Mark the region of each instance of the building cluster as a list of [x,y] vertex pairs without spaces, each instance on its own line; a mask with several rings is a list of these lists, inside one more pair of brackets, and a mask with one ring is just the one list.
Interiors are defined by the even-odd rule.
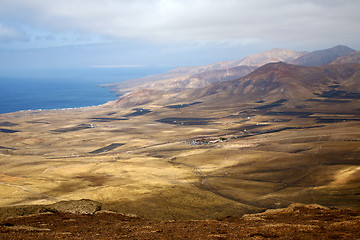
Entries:
[[217,143],[226,141],[226,138],[212,139],[204,138],[200,138],[202,139],[195,139],[190,141],[189,144],[192,145],[204,145],[215,144]]

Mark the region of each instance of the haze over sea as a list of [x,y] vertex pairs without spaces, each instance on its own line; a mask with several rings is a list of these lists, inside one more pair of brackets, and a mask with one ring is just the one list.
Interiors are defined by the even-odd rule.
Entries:
[[53,70],[28,70],[3,72],[0,76],[0,114],[24,110],[51,109],[74,108],[99,105],[115,99],[117,96],[106,88],[99,87],[99,85],[127,80],[164,72],[173,67],[123,67],[111,68],[105,67],[103,68],[93,68]]

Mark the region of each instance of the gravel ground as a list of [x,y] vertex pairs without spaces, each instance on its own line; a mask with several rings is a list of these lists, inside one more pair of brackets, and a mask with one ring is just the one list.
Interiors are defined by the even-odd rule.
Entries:
[[267,211],[263,213],[246,215],[241,218],[234,218],[230,217],[219,220],[150,221],[134,217],[106,211],[99,211],[93,214],[53,213],[43,213],[3,220],[0,224],[0,239],[360,239],[360,211],[350,210],[331,209],[316,205],[293,204],[287,208]]

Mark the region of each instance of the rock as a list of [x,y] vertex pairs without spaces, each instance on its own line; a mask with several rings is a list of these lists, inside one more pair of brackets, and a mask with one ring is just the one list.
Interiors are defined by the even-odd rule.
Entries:
[[46,211],[57,212],[67,213],[80,214],[93,214],[101,209],[102,204],[99,202],[87,199],[83,199],[79,200],[62,201],[49,205],[46,206],[44,210]]
[[253,214],[246,214],[241,218],[248,220],[263,221],[265,216],[281,214],[298,214],[303,211],[306,210],[322,210],[326,211],[330,210],[330,209],[324,206],[317,204],[307,204],[309,205],[298,203],[294,203],[285,208],[271,209],[267,209],[265,212]]

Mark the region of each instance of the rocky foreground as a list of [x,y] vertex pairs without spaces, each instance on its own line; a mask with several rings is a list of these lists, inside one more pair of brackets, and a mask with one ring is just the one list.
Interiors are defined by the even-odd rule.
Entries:
[[[10,208],[0,210],[3,218],[0,224],[0,239],[7,239],[360,239],[360,211],[333,209],[314,204],[310,205],[293,204],[286,208],[268,210],[262,213],[245,215],[240,218],[229,217],[217,220],[190,220],[150,221],[136,217],[107,211],[102,211],[99,203],[87,200],[64,202],[31,209],[38,213],[24,216],[5,218],[4,213],[9,213]],[[24,208],[22,213],[20,206],[17,210],[18,215],[23,215],[30,211]]]

